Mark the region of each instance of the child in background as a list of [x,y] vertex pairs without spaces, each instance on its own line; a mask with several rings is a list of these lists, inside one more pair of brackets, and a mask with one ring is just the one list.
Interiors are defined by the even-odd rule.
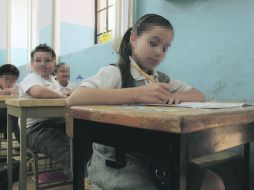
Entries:
[[[0,67],[0,95],[15,95],[18,93],[18,89],[14,89],[16,84],[15,84],[19,77],[19,70],[14,65],[10,64],[5,64]],[[0,109],[0,120],[1,122],[0,127],[0,131],[2,131],[6,140],[7,137],[7,133],[6,129],[7,125],[7,111],[2,109]],[[15,136],[15,137],[19,142],[19,135],[18,122],[16,119],[14,122],[13,129]]]
[[0,95],[11,95],[13,87],[18,79],[19,75],[19,71],[14,65],[10,64],[5,64],[0,67]]
[[76,86],[75,84],[69,81],[70,79],[70,69],[69,65],[63,62],[60,63],[56,65],[55,75],[56,75],[53,81],[55,82],[55,84],[60,91],[64,94],[68,96],[69,96]]
[[[153,14],[149,14],[140,18],[135,25],[126,32],[122,40],[120,50],[120,58],[117,65],[112,65],[104,67],[95,75],[85,80],[67,99],[67,106],[80,105],[103,104],[119,104],[142,103],[176,104],[186,101],[204,101],[205,99],[203,95],[200,91],[185,83],[174,79],[163,73],[156,71],[156,66],[158,66],[163,59],[167,50],[170,46],[174,36],[173,28],[170,22],[166,19],[158,15]],[[148,170],[150,157],[132,152],[126,152],[127,165],[122,168],[116,169],[105,164],[105,160],[116,160],[115,155],[114,148],[94,143],[93,148],[93,154],[88,169],[88,175],[92,183],[92,190],[104,189],[109,190],[117,189],[130,190],[157,190],[158,187]],[[220,177],[213,173],[190,163],[188,171],[188,190],[224,190],[224,184]]]
[[[39,152],[43,153],[53,160],[62,162],[65,168],[64,172],[68,175],[70,174],[70,163],[69,142],[68,138],[65,132],[65,122],[64,118],[27,118],[27,145]],[[31,64],[32,72],[27,75],[23,80],[20,85],[20,96],[23,98],[65,98],[66,96],[61,93],[52,80],[52,73],[54,72],[56,64],[56,55],[53,49],[45,44],[39,44],[31,53]]]

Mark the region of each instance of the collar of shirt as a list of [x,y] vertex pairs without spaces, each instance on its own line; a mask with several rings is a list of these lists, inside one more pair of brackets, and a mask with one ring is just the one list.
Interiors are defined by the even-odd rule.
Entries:
[[131,57],[129,57],[131,61],[130,63],[131,67],[130,70],[131,68],[131,74],[133,78],[135,81],[144,80],[149,83],[158,82],[159,77],[158,73],[154,70],[152,75],[150,75],[144,72],[138,65]]
[[48,80],[43,78],[41,79],[43,79],[43,83],[45,87],[47,87],[51,89],[56,89],[56,86],[54,81],[54,77],[55,76],[51,75]]

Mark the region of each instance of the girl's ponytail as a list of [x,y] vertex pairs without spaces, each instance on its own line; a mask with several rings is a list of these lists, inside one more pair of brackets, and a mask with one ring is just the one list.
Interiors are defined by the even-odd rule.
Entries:
[[130,37],[132,30],[132,28],[129,28],[126,32],[124,36],[123,37],[120,47],[119,52],[120,57],[118,63],[121,72],[122,80],[122,88],[125,88],[133,86],[133,79],[131,75],[130,68],[130,58],[129,58],[132,54],[132,50],[130,42]]

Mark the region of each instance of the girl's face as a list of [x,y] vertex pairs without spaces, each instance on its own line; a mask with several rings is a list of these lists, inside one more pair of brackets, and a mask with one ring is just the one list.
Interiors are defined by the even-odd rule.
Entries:
[[170,46],[173,39],[173,32],[169,29],[165,27],[159,26],[151,26],[148,30],[143,32],[142,35],[139,36],[134,32],[133,31],[130,37],[130,41],[132,45],[132,57],[143,70],[148,73],[152,71],[156,66],[160,64],[160,63],[163,59],[167,50]]
[[55,60],[50,52],[35,52],[33,57],[31,66],[35,73],[36,73],[41,76],[41,77],[45,79],[49,79],[49,76],[54,72],[55,66]]

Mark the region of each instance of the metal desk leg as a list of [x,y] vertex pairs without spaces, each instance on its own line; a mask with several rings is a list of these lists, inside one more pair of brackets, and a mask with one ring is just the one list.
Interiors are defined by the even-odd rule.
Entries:
[[185,135],[181,135],[178,140],[180,142],[176,143],[179,145],[173,148],[173,152],[174,153],[170,152],[171,156],[174,155],[172,158],[172,162],[175,167],[173,171],[177,171],[176,174],[176,179],[174,180],[176,183],[177,184],[173,184],[173,189],[182,190],[187,190],[187,168],[188,161],[187,150],[187,136]]
[[246,143],[248,144],[244,144],[244,177],[243,182],[244,190],[249,190],[250,174],[250,143]]
[[12,116],[8,114],[7,117],[7,144],[8,146],[7,151],[7,158],[8,174],[8,189],[11,190],[12,190],[12,181],[13,177],[11,176],[13,176],[12,171],[12,161],[13,157],[12,150],[13,150],[12,143],[12,132],[13,120],[13,116]]
[[77,120],[74,120],[73,139],[73,179],[73,190],[84,190],[84,167],[85,157],[84,153],[85,147],[81,139],[83,138],[79,136],[81,136],[82,132],[79,131],[79,127],[76,121]]
[[27,159],[26,150],[26,118],[22,117],[20,119],[21,126],[20,127],[20,153],[21,159],[19,181],[20,186],[20,190],[27,190],[27,182],[26,177],[27,179],[26,163]]

